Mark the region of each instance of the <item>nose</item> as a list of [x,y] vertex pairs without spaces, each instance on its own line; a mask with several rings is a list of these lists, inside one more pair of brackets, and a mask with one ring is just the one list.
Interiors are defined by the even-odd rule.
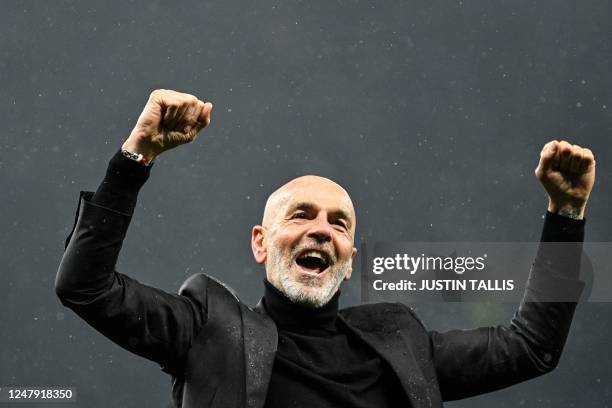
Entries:
[[320,215],[312,220],[307,236],[314,239],[319,243],[323,243],[331,241],[332,233],[332,228],[327,220],[327,215]]

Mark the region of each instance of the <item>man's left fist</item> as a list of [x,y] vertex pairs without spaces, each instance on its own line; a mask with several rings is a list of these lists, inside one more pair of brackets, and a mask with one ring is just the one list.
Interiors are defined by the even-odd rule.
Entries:
[[544,187],[549,197],[548,211],[582,220],[588,199],[594,184],[595,176],[595,161],[593,153],[590,149],[571,144],[565,141],[553,140],[545,145],[541,151],[539,164],[534,173]]

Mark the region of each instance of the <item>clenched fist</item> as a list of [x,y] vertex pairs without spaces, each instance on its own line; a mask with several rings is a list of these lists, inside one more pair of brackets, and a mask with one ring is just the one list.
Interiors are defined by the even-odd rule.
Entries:
[[160,90],[152,91],[147,103],[138,119],[136,124],[130,135],[123,145],[122,149],[143,155],[146,163],[150,163],[154,158],[163,152],[182,144],[192,142],[200,131],[210,123],[212,106],[210,102],[205,103],[192,95],[169,90]]
[[541,182],[549,196],[548,211],[580,219],[584,218],[584,213],[588,199],[594,184],[595,176],[595,159],[590,149],[571,144],[565,141],[558,142],[554,140],[544,145],[541,152],[539,164],[535,171],[535,175]]

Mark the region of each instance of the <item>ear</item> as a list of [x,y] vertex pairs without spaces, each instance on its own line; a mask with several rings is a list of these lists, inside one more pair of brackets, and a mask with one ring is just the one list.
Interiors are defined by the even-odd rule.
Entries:
[[351,263],[347,272],[344,279],[348,281],[352,275],[352,261],[356,255],[357,253],[357,249],[354,247],[353,246],[351,257]]
[[263,226],[257,225],[252,228],[251,244],[253,253],[255,260],[259,264],[264,264],[266,260],[267,256],[267,252],[265,242],[265,230]]

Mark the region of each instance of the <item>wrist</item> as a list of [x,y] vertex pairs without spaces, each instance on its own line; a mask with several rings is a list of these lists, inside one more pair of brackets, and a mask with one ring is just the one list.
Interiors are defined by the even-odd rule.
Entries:
[[586,203],[579,205],[567,203],[563,204],[559,204],[549,199],[548,208],[549,212],[570,218],[578,220],[583,220],[586,207]]
[[[121,149],[125,156],[133,160],[138,161],[137,156],[141,155],[144,166],[145,165],[149,166],[158,155],[150,146],[140,141],[136,138],[130,137],[122,144]],[[129,156],[125,152],[129,153],[133,156]]]
[[106,191],[109,191],[116,195],[118,194],[124,196],[129,195],[135,197],[138,192],[150,176],[152,166],[143,166],[125,158],[122,152],[119,149],[112,157],[109,162],[104,179],[102,183]]

